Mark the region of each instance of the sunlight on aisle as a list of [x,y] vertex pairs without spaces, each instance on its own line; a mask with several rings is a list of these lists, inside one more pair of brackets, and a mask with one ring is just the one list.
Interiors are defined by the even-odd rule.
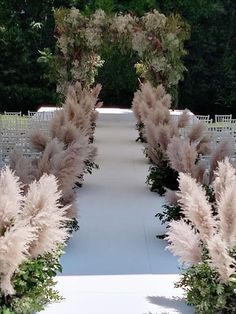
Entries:
[[84,186],[78,192],[79,223],[80,229],[69,242],[65,255],[62,257],[63,273],[58,279],[58,289],[67,300],[51,306],[43,313],[64,313],[68,310],[70,314],[122,314],[193,313],[192,309],[186,306],[184,301],[172,300],[173,296],[177,297],[181,296],[181,291],[174,288],[174,283],[178,277],[178,261],[165,248],[165,241],[156,239],[156,234],[162,234],[165,229],[154,216],[160,210],[164,200],[156,194],[149,191],[145,183],[149,165],[142,152],[143,148],[142,144],[135,142],[137,135],[135,128],[135,122],[132,112],[126,109],[102,108],[100,114],[95,136],[95,144],[98,148],[98,155],[97,162],[101,168],[85,178]]

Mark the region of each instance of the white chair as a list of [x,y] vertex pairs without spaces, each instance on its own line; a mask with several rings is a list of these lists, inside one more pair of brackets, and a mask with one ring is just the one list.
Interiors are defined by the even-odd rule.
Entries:
[[17,112],[10,112],[4,111],[4,115],[13,116],[21,116],[22,115],[21,111]]
[[231,123],[232,118],[232,114],[228,114],[226,115],[215,115],[215,121],[216,123],[220,122],[227,123]]
[[32,111],[28,110],[28,117],[31,117],[35,115],[36,113],[36,111]]
[[210,119],[210,115],[195,115],[198,120],[205,121],[209,121]]

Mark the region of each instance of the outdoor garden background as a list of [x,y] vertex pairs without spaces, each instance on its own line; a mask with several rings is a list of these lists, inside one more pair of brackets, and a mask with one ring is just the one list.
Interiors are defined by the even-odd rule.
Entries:
[[[231,1],[131,1],[99,0],[91,1],[35,1],[0,1],[1,78],[0,87],[0,151],[1,159],[0,188],[0,314],[30,314],[45,310],[45,313],[65,313],[70,308],[73,313],[93,313],[97,301],[97,313],[132,314],[155,311],[171,313],[227,314],[236,313],[235,293],[236,289],[236,109],[235,105],[236,91],[236,4]],[[48,305],[61,300],[61,304]]]
[[[74,6],[88,14],[99,8],[108,13],[123,12],[141,15],[155,8],[164,14],[179,13],[191,27],[191,35],[185,46],[188,53],[184,59],[184,64],[188,70],[184,74],[184,79],[180,84],[178,92],[178,108],[188,108],[196,114],[235,113],[236,90],[235,85],[235,68],[236,64],[235,49],[235,1],[215,0],[197,1],[178,0],[156,1],[152,0],[122,1],[105,0],[77,1],[30,1],[1,1],[1,8],[0,15],[1,27],[0,31],[1,39],[0,51],[1,57],[0,68],[1,66],[0,107],[1,111],[34,110],[43,104],[55,104],[57,100],[55,93],[55,85],[49,83],[45,75],[47,67],[40,56],[39,51],[45,51],[46,55],[55,50],[56,39],[54,35],[55,29],[53,10],[62,6],[68,8]],[[101,97],[105,104],[130,107],[134,92],[138,86],[137,76],[133,66],[136,62],[136,54],[122,54],[116,46],[104,47],[105,64],[100,70],[96,81],[102,84],[103,88]]]

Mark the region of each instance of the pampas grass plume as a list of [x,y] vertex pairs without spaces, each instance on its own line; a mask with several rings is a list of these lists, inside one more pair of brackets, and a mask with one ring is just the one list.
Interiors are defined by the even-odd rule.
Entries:
[[177,137],[173,137],[170,142],[167,148],[167,155],[170,161],[171,167],[175,170],[179,172],[182,172],[193,173],[195,166],[195,164],[197,157],[196,145],[192,144],[190,144],[190,142],[186,140],[181,140],[181,139]]
[[171,189],[166,189],[165,197],[165,201],[166,200],[168,204],[174,205],[178,205],[178,202],[179,198],[177,192],[178,191],[169,190]]
[[236,174],[235,169],[231,163],[230,164],[229,160],[227,156],[223,161],[219,161],[218,164],[216,171],[214,173],[215,179],[213,182],[213,186],[216,199],[217,200],[219,200],[222,195],[228,186],[229,187],[236,183]]
[[234,274],[236,270],[235,267],[235,262],[233,258],[229,255],[227,247],[227,243],[221,238],[219,234],[218,234],[208,240],[207,244],[211,261],[212,266],[217,270],[220,276],[220,279],[222,282],[227,284],[230,279],[230,276]]
[[198,234],[194,230],[194,229],[182,219],[178,221],[174,221],[170,222],[166,238],[169,243],[167,249],[171,251],[175,256],[178,256],[180,261],[184,263],[191,264],[195,264],[201,261],[201,254],[202,254],[200,246],[200,239]]
[[34,149],[40,152],[44,151],[44,150],[46,147],[47,143],[49,140],[48,136],[43,132],[40,130],[34,130],[29,133],[30,141]]
[[193,124],[187,136],[188,136],[189,139],[191,143],[192,142],[200,141],[203,136],[205,131],[206,131],[206,127],[204,123],[205,122],[200,121],[198,122]]
[[25,261],[28,256],[28,251],[30,243],[35,239],[35,228],[29,225],[25,225],[24,221],[18,221],[5,232],[4,236],[0,237],[0,270],[1,268],[0,285],[1,291],[6,295],[11,295],[15,293],[14,288],[11,283],[11,279],[13,275],[20,265]]
[[52,175],[49,176],[45,174],[37,181],[32,182],[29,187],[28,192],[25,198],[24,205],[22,210],[24,219],[30,219],[30,223],[36,230],[36,240],[31,243],[30,249],[30,253],[33,258],[46,253],[50,253],[56,250],[60,244],[64,243],[68,237],[68,233],[65,224],[68,219],[66,216],[67,207],[63,207],[59,205],[59,200],[62,194],[58,189],[57,179]]
[[220,197],[217,203],[218,213],[220,232],[221,232],[224,239],[230,248],[234,248],[236,243],[236,183],[234,180],[233,184],[229,185],[224,189],[224,193],[221,193]]
[[23,200],[23,196],[21,194],[21,184],[19,180],[9,168],[10,167],[6,167],[5,169],[1,171],[0,176],[0,235],[1,237],[3,231],[11,222],[14,217],[19,213],[22,200]]
[[177,127],[180,128],[184,128],[188,125],[190,118],[189,111],[186,109],[185,109],[178,119],[177,122]]
[[216,169],[218,165],[218,162],[224,160],[225,158],[230,156],[233,155],[234,151],[234,143],[233,143],[231,138],[227,138],[225,139],[224,139],[220,142],[215,150],[212,154],[210,160],[210,181],[212,181],[214,177],[214,172]]
[[190,220],[196,228],[200,233],[201,238],[205,241],[212,237],[215,232],[215,228],[216,226],[214,218],[213,218],[211,206],[207,200],[205,191],[201,186],[201,185],[196,182],[197,181],[188,174],[180,173],[179,176],[179,187],[180,191],[178,194],[180,198],[179,202],[185,215],[186,219]]

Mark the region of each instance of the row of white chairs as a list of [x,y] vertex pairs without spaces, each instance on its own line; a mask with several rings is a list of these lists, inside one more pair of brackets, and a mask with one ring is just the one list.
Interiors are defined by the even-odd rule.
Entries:
[[53,112],[29,112],[28,116],[22,116],[16,113],[0,115],[0,165],[7,163],[9,157],[9,153],[15,148],[20,148],[25,155],[30,156],[38,156],[38,153],[34,151],[34,150],[30,144],[29,133],[35,130],[40,130],[44,133],[49,135],[49,124],[53,116]]
[[[215,117],[214,122],[216,123],[230,123],[233,122],[231,121],[236,119],[233,119],[232,118],[232,114],[229,114],[225,115],[215,115]],[[210,115],[197,115],[195,116],[198,120],[203,121],[209,123],[213,122],[213,121],[214,120],[210,119]]]

